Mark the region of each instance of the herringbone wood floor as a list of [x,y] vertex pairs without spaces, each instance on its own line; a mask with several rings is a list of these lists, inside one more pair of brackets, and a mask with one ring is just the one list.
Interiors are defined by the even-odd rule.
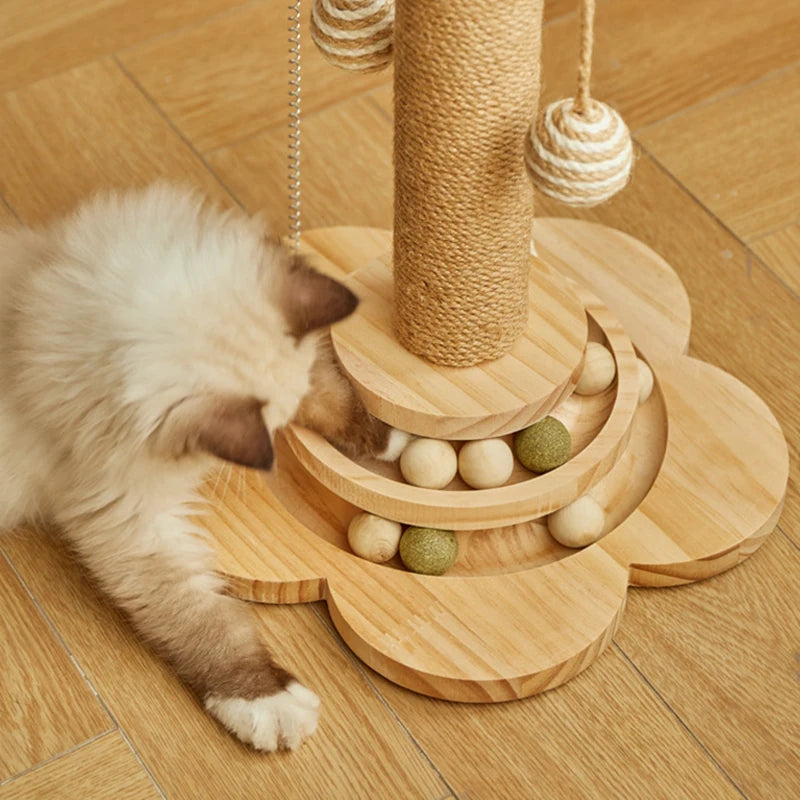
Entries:
[[[14,536],[0,540],[0,798],[269,798],[517,800],[521,798],[737,798],[791,800],[800,796],[800,501],[798,490],[800,277],[800,0],[599,0],[594,94],[618,107],[633,130],[640,152],[632,185],[606,206],[579,214],[540,198],[538,214],[580,216],[627,230],[659,251],[680,272],[694,305],[693,353],[736,374],[766,399],[780,419],[792,448],[793,478],[780,528],[745,565],[706,583],[677,589],[631,592],[622,631],[595,666],[567,685],[537,698],[497,706],[466,706],[432,701],[397,688],[359,664],[334,635],[323,607],[260,607],[257,612],[280,657],[322,694],[324,715],[318,734],[296,754],[266,757],[241,748],[217,727],[171,674],[138,643],[120,616],[105,605],[74,563],[45,535]],[[286,3],[275,0],[0,0],[0,223],[36,223],[52,217],[99,185],[142,183],[162,175],[187,180],[252,212],[266,210],[285,227]],[[391,225],[391,75],[353,77],[326,66],[304,37],[304,225]],[[575,3],[550,0],[544,39],[544,97],[548,101],[571,91],[576,47]]]

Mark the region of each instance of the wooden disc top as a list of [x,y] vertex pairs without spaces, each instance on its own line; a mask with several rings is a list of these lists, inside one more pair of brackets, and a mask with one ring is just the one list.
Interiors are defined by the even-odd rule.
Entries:
[[392,333],[392,281],[391,256],[389,252],[348,276],[347,284],[362,300],[354,315],[333,327],[333,342],[342,366],[358,388],[370,412],[396,428],[421,436],[452,439],[475,439],[498,436],[521,429],[545,415],[572,392],[581,371],[587,336],[587,318],[582,304],[565,279],[550,272],[544,263],[532,256],[529,285],[529,313],[527,327],[510,352],[499,359],[469,368],[437,366],[403,349]]

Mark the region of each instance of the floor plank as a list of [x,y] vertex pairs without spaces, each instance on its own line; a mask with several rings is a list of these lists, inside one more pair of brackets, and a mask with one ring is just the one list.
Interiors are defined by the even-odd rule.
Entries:
[[153,0],[92,0],[1,0],[0,5],[0,92],[17,87],[87,62],[118,49],[176,29],[242,4],[243,0],[176,0],[166,3]]
[[311,607],[255,607],[266,635],[278,658],[321,695],[323,711],[318,732],[295,753],[264,756],[241,746],[208,716],[166,667],[141,647],[119,615],[99,600],[79,569],[45,534],[14,543],[10,554],[159,785],[169,797],[213,798],[228,797],[277,797],[301,800],[309,798],[442,797],[448,789],[328,632]]
[[17,224],[17,220],[10,208],[0,199],[0,226],[5,227],[11,227]]
[[1,786],[0,791],[0,800],[30,800],[34,798],[57,798],[61,800],[105,800],[113,796],[115,800],[157,800],[161,795],[118,731],[104,736]]
[[800,680],[800,553],[784,536],[774,533],[757,553],[741,567],[703,583],[678,589],[633,591],[628,604],[627,617],[616,640],[658,692],[695,733],[750,800],[791,800],[800,796],[800,725],[798,721],[798,696]]
[[786,227],[755,241],[751,245],[752,249],[759,257],[795,294],[800,295],[800,224],[797,223]]
[[171,128],[112,60],[101,60],[6,94],[0,100],[0,193],[26,223],[38,223],[66,211],[94,190],[105,187],[140,185],[162,177],[190,182],[224,202],[232,202],[202,162]]
[[[356,225],[390,228],[392,224],[392,185],[393,175],[391,159],[392,125],[376,98],[384,106],[391,103],[391,90],[380,89],[307,116],[303,125],[302,188],[301,220],[304,229],[336,225]],[[286,234],[288,215],[286,164],[287,160],[285,130],[273,129],[237,145],[217,151],[207,157],[208,162],[223,181],[251,212],[264,211],[280,235]]]
[[371,673],[378,688],[439,768],[458,796],[476,800],[495,800],[499,798],[568,798],[572,800],[620,797],[639,797],[692,800],[742,797],[728,779],[709,760],[700,746],[691,738],[615,650],[610,650],[585,673],[558,689],[533,698],[504,704],[468,705],[431,700],[406,691]]
[[[287,142],[285,128],[288,110],[287,3],[271,0],[241,10],[204,25],[131,50],[122,55],[123,63],[199,151],[205,151],[238,141],[271,126],[282,125],[284,153]],[[390,71],[367,74],[352,73],[330,66],[312,44],[305,12],[302,29],[302,107],[307,113],[337,102],[391,80]]]
[[[0,673],[0,729],[2,736],[0,747],[0,782],[12,776],[110,729],[113,724],[61,645],[57,640],[0,551],[0,596],[2,600],[2,613],[0,617],[0,652],[2,656],[2,669]],[[7,537],[2,544],[9,544]]]
[[647,156],[638,159],[630,186],[606,204],[589,210],[572,209],[538,194],[536,204],[538,216],[570,216],[600,222],[634,235],[661,255],[675,268],[686,287],[692,306],[692,331],[689,352],[730,372],[754,390],[772,409],[782,426],[790,449],[791,476],[781,526],[800,545],[800,415],[798,401],[795,342],[800,340],[800,302],[759,260],[753,259],[746,247],[688,195],[685,189]]
[[[746,0],[675,0],[667,4],[656,0],[610,0],[597,4],[592,79],[592,95],[618,109],[632,130],[647,125],[800,61],[797,43],[800,38],[800,0],[772,0],[767,4],[755,4]],[[549,102],[575,93],[578,38],[578,17],[566,17],[545,28],[543,40],[543,67],[544,99]]]
[[800,142],[797,136],[798,122],[797,109],[800,105],[800,67],[785,72],[773,78],[650,127],[638,133],[637,137],[644,147],[702,203],[739,237],[749,241],[798,220],[800,212]]

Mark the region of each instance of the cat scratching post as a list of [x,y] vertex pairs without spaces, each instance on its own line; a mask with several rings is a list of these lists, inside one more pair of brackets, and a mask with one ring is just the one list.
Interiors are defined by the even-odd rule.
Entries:
[[470,366],[505,354],[524,330],[528,308],[527,281],[533,194],[523,166],[525,133],[536,114],[538,102],[542,0],[497,3],[493,0],[475,0],[471,2],[399,3],[396,10],[394,108],[395,112],[394,327],[403,346],[439,365]]
[[[394,465],[351,460],[310,431],[292,425],[276,441],[279,468],[266,485],[260,472],[213,477],[206,489],[211,509],[201,520],[218,546],[219,564],[235,595],[264,603],[325,601],[341,637],[365,663],[397,683],[428,695],[467,702],[492,702],[524,697],[563,683],[595,661],[619,626],[629,585],[668,586],[710,577],[741,562],[760,545],[778,521],[788,476],[787,447],[773,414],[751,391],[730,375],[687,356],[690,320],[688,298],[675,272],[647,246],[616,230],[576,220],[536,219],[536,257],[529,256],[530,199],[523,159],[537,100],[541,0],[397,0],[395,42],[396,233],[347,227],[305,232],[300,245],[318,267],[347,282],[363,300],[355,314],[335,327],[332,335],[339,359],[374,415],[418,435],[455,440],[506,437],[548,414],[559,419],[572,435],[569,461],[539,476],[517,464],[506,485],[474,491],[457,477],[441,491],[409,486]],[[378,565],[357,557],[347,545],[347,525],[362,510],[409,525],[455,530],[460,556],[446,576],[407,573],[397,558]],[[394,7],[388,0],[326,0],[320,20],[326,47],[341,65],[375,68],[374,51],[389,58],[384,30]],[[562,546],[548,532],[546,515],[588,495],[604,514],[599,540],[579,551]],[[589,342],[603,343],[615,360],[616,380],[597,395],[575,393]],[[654,375],[653,391],[640,406],[638,356],[647,361]]]

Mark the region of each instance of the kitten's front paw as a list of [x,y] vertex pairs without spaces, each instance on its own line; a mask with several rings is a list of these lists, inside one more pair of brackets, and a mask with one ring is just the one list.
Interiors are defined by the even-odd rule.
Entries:
[[405,448],[413,438],[411,434],[405,432],[395,428],[391,428],[387,445],[383,452],[376,454],[377,458],[384,461],[391,462],[396,461],[400,456]]
[[257,749],[272,752],[279,749],[295,750],[305,739],[313,734],[317,726],[320,702],[316,694],[294,680],[282,691],[276,694],[253,699],[208,697],[205,702],[206,709],[241,740]]

